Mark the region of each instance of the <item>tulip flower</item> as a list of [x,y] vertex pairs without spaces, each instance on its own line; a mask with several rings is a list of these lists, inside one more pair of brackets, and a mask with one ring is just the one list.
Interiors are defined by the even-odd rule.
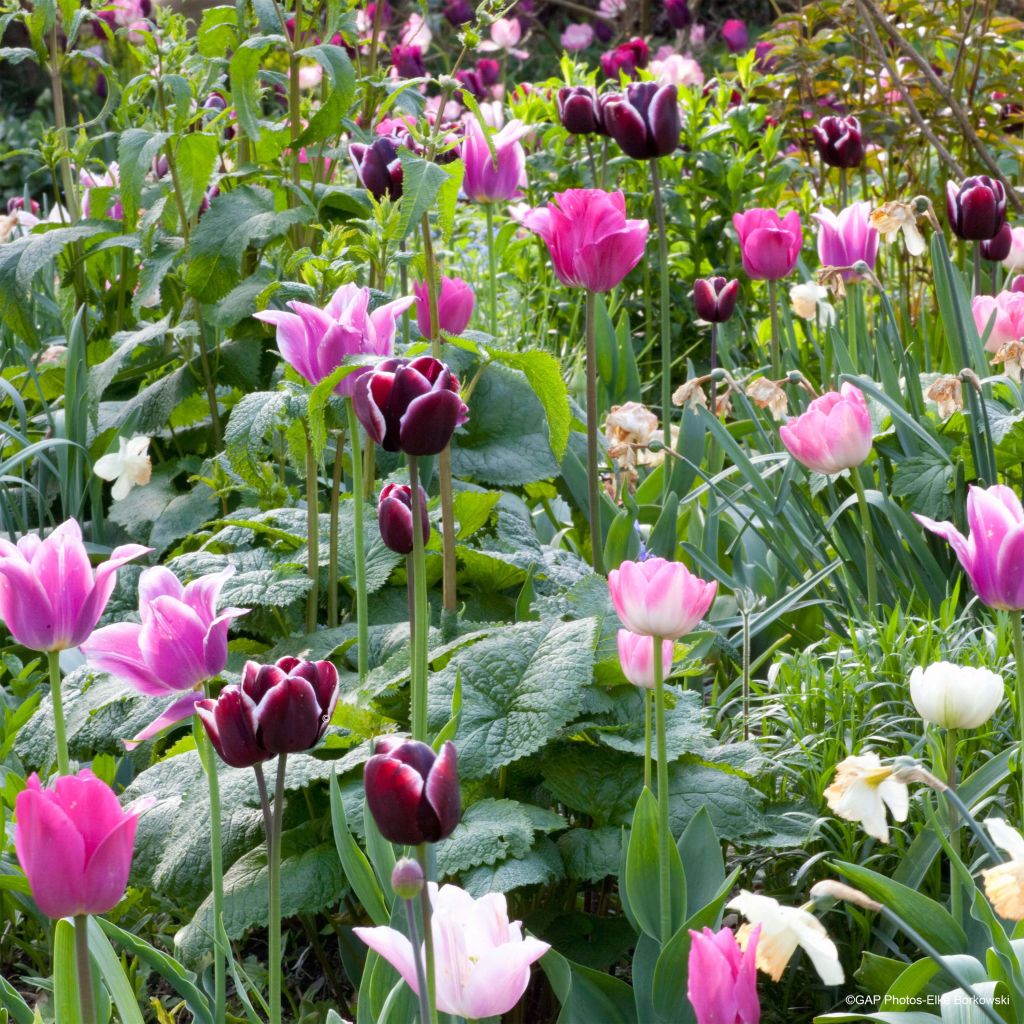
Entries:
[[557,94],[557,108],[559,120],[563,127],[572,134],[582,135],[595,134],[606,134],[601,109],[595,89],[583,86],[560,87]]
[[393,138],[381,136],[368,145],[363,143],[353,142],[349,144],[349,156],[359,181],[378,202],[385,197],[395,200],[401,198],[403,187],[403,171],[396,142]]
[[811,129],[815,146],[823,162],[833,167],[845,169],[852,169],[860,166],[863,161],[865,152],[860,125],[856,117],[827,116]]
[[628,630],[638,634],[675,640],[693,631],[708,612],[717,591],[717,581],[708,582],[691,573],[684,564],[655,557],[640,562],[626,561],[608,574],[608,584],[611,598],[618,616]]
[[985,350],[995,353],[1005,345],[1024,339],[1024,294],[1017,290],[1001,291],[996,296],[978,295],[972,299],[972,313],[975,325],[980,337],[985,339]]
[[910,676],[910,695],[916,710],[923,720],[946,729],[974,729],[986,724],[1003,700],[1005,687],[1004,680],[1000,675],[985,668],[962,666],[943,661],[929,665],[925,668],[915,667]]
[[625,199],[621,192],[607,192],[597,189],[575,189],[556,194],[555,201],[546,207],[530,210],[523,219],[524,225],[544,239],[552,258],[555,272],[561,282],[570,287],[581,287],[593,292],[606,292],[617,286],[642,258],[648,233],[648,223],[642,220],[626,220]]
[[231,607],[218,611],[216,607],[221,589],[234,572],[232,566],[220,572],[204,575],[184,586],[169,569],[159,566],[144,570],[139,579],[139,612],[141,624],[123,622],[98,629],[81,647],[91,668],[106,672],[141,693],[158,697],[180,695],[167,710],[136,736],[129,746],[150,738],[171,725],[191,715],[196,703],[202,699],[201,684],[224,671],[228,654],[228,631],[231,621],[249,610]]
[[426,76],[427,72],[422,50],[419,45],[409,45],[397,44],[392,49],[392,66],[400,78],[417,78]]
[[689,9],[688,0],[665,0],[664,8],[669,24],[674,30],[679,31],[688,28],[692,22],[692,15]]
[[[628,681],[635,686],[646,689],[653,689],[655,685],[654,674],[654,648],[655,638],[650,635],[635,634],[626,629],[619,629],[617,635],[617,641],[620,664]],[[666,678],[671,672],[674,654],[674,645],[671,639],[663,639],[662,644],[662,679]]]
[[1015,492],[1006,486],[996,484],[987,488],[969,486],[966,508],[970,535],[965,538],[953,523],[935,521],[917,513],[915,517],[924,527],[950,543],[980,600],[991,608],[1018,611],[1024,610],[1024,574],[1020,570],[1024,553],[1024,510]]
[[445,17],[453,27],[459,27],[475,19],[475,7],[469,0],[445,0],[443,11]]
[[1007,199],[1005,189],[1001,182],[985,175],[966,178],[960,186],[951,181],[947,182],[947,215],[951,228],[958,237],[965,240],[983,241],[996,238],[1006,219]]
[[[614,50],[602,54],[600,60],[602,70],[606,77],[615,81],[619,81],[622,73],[629,77],[634,77],[636,70],[642,68],[646,68],[649,62],[649,49],[646,42],[638,37],[619,44]],[[602,22],[598,22],[598,30]]]
[[1024,920],[1024,837],[1001,818],[988,818],[983,823],[994,843],[1009,854],[1009,860],[992,868],[981,870],[986,895],[998,915],[1005,919],[1015,921]]
[[702,933],[690,930],[691,943],[688,961],[687,994],[696,1016],[697,1024],[757,1024],[760,1020],[760,1006],[757,991],[756,952],[760,929],[756,926],[750,933],[745,950],[741,950],[731,929],[723,928],[716,933],[705,926]]
[[123,809],[110,787],[86,769],[76,775],[59,777],[51,788],[43,788],[37,775],[33,773],[15,800],[14,844],[18,860],[26,874],[32,893],[40,912],[53,919],[107,913],[121,901],[129,877],[138,816],[144,805]]
[[709,323],[724,323],[730,319],[734,311],[739,290],[739,282],[735,279],[728,281],[722,275],[707,279],[699,279],[694,282],[693,291],[694,305],[699,318]]
[[803,241],[799,214],[793,210],[783,218],[775,210],[756,208],[745,212],[733,214],[733,223],[739,237],[744,271],[753,279],[777,280],[787,276],[794,269]]
[[[111,162],[105,172],[100,173],[84,169],[79,172],[79,178],[83,193],[81,206],[83,217],[87,218],[104,216],[103,211],[92,210],[92,193],[94,189],[109,190],[115,190],[120,187],[119,167],[117,162]],[[114,220],[122,220],[124,215],[123,206],[119,200],[115,200],[105,211],[105,216]]]
[[519,140],[529,129],[517,120],[511,121],[490,139],[494,150],[493,158],[485,135],[478,121],[474,118],[467,122],[460,154],[465,166],[463,190],[468,198],[476,202],[486,203],[511,200],[520,196],[520,186],[525,184],[525,153]]
[[1013,234],[1009,224],[1005,221],[994,238],[980,242],[979,246],[981,257],[991,262],[1004,262],[1010,254],[1013,244]]
[[[464,331],[471,319],[475,303],[474,293],[471,285],[463,279],[442,276],[437,303],[438,327],[449,334],[458,335]],[[414,283],[413,288],[415,296],[417,324],[422,335],[426,338],[433,337],[429,304],[429,291],[426,281]]]
[[112,500],[117,501],[124,499],[135,485],[143,486],[149,483],[152,471],[151,462],[148,454],[149,438],[137,434],[130,439],[119,437],[119,449],[117,453],[108,453],[97,460],[93,467],[96,475],[102,479],[115,482],[111,492]]
[[1010,229],[1011,235],[1011,242],[1009,251],[1002,259],[1003,266],[1010,272],[1015,273],[1024,270],[1024,227],[1014,227]]
[[27,648],[41,652],[56,652],[81,645],[94,630],[108,603],[116,582],[116,572],[122,565],[153,550],[135,543],[114,548],[109,559],[93,571],[78,522],[70,518],[42,540],[36,534],[26,534],[15,544],[0,537],[0,618],[17,642]]
[[[874,269],[879,243],[879,232],[870,225],[871,203],[858,200],[836,214],[824,208],[812,216],[819,226],[817,241],[818,254],[823,265],[833,267],[850,267],[859,262],[865,263],[869,268]],[[859,276],[854,270],[844,270],[842,278],[846,281],[858,280]]]
[[[255,318],[276,326],[278,349],[286,361],[308,382],[315,385],[335,371],[349,356],[389,356],[393,349],[398,317],[416,300],[408,296],[384,304],[369,312],[370,290],[350,283],[339,287],[324,309],[296,300],[287,303],[289,311],[268,310],[254,314]],[[364,370],[357,370],[342,379],[334,389],[335,394],[351,397]]]
[[[378,523],[382,539],[389,549],[403,555],[408,555],[414,550],[413,528],[412,491],[408,485],[388,484],[381,491],[378,506]],[[427,510],[427,495],[420,486],[421,529],[424,545],[429,540],[430,526]]]
[[459,382],[445,364],[427,355],[412,359],[388,359],[361,377],[353,396],[356,413],[369,437],[388,451],[400,451],[415,456],[439,454],[448,444],[455,429],[467,421],[469,411],[459,395]]
[[487,52],[504,51],[520,59],[528,58],[528,53],[517,46],[523,38],[523,27],[517,18],[499,18],[492,23],[490,29],[490,38],[480,43],[477,49]]
[[882,765],[877,754],[869,752],[858,756],[849,756],[837,766],[834,780],[824,793],[829,808],[840,818],[860,823],[866,833],[884,843],[890,841],[886,814],[887,807],[896,822],[905,822],[909,809],[909,792],[906,784],[895,779],[891,767]]
[[366,763],[364,781],[367,803],[381,834],[392,842],[408,845],[435,842],[448,837],[458,824],[460,816],[460,797],[455,746],[448,740],[436,756],[431,746],[419,741],[386,737],[377,741],[374,754]]
[[[428,890],[432,907],[432,929],[436,968],[436,998],[438,1011],[469,1020],[499,1017],[512,1010],[522,997],[530,981],[530,966],[549,950],[549,944],[522,934],[521,922],[509,922],[505,894],[493,892],[476,899],[457,886],[429,883]],[[419,995],[416,959],[422,951],[414,951],[410,940],[397,929],[382,927],[355,927],[360,939],[392,965],[415,993]]]
[[729,19],[722,26],[721,32],[722,38],[730,52],[735,54],[744,52],[749,49],[749,33],[746,23],[740,19]]
[[845,382],[839,392],[829,392],[811,402],[807,410],[780,427],[780,438],[793,457],[811,471],[833,475],[860,465],[867,459],[873,445],[873,432],[867,405],[862,392],[851,384]]
[[671,154],[678,145],[681,128],[677,88],[673,85],[659,85],[654,82],[638,82],[627,85],[625,93],[607,97],[601,106],[605,129],[627,155],[635,159],[654,159]]
[[589,48],[594,40],[594,29],[588,24],[569,24],[561,34],[560,41],[562,46],[566,51],[574,53]]

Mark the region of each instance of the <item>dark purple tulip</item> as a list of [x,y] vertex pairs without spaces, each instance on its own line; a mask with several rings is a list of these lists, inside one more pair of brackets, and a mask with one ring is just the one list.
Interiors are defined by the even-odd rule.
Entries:
[[400,77],[405,78],[412,78],[425,77],[427,72],[421,47],[398,44],[392,48],[392,64]]
[[465,69],[456,72],[455,77],[465,91],[472,95],[478,102],[487,98],[487,90],[478,71],[474,69]]
[[834,167],[851,169],[860,166],[864,157],[864,146],[859,122],[856,117],[827,116],[811,129],[815,145],[822,160],[827,164]]
[[989,240],[979,242],[981,256],[985,259],[992,262],[1002,262],[1010,253],[1013,239],[1012,230],[1008,222],[1004,222],[996,236]]
[[349,155],[361,183],[378,201],[386,196],[392,199],[398,199],[402,196],[403,171],[395,141],[383,135],[368,145],[356,142],[349,144]]
[[476,70],[480,78],[481,83],[488,88],[494,86],[500,81],[501,75],[501,67],[499,62],[492,58],[482,58],[477,61]]
[[257,741],[257,725],[255,704],[238,685],[229,685],[222,690],[216,699],[206,699],[196,703],[196,712],[220,758],[231,767],[247,768],[275,756]]
[[614,27],[608,22],[601,19],[596,19],[593,24],[595,35],[598,41],[604,44],[609,43],[614,36]]
[[475,16],[475,7],[467,0],[446,0],[443,10],[444,15],[451,25],[458,27],[474,20]]
[[952,181],[947,182],[947,214],[950,225],[957,236],[963,240],[983,241],[993,239],[999,232],[1006,220],[1007,196],[1002,183],[987,176],[975,176],[965,179],[959,187]]
[[735,279],[728,281],[722,275],[707,279],[699,279],[694,282],[693,293],[694,304],[698,315],[702,320],[712,323],[723,323],[729,320],[734,312],[739,290],[739,282]]
[[649,49],[647,44],[642,38],[634,38],[619,45],[613,50],[601,55],[600,59],[602,70],[608,78],[618,81],[620,76],[620,72],[624,72],[627,76],[632,77],[638,68],[646,68],[649,61]]
[[671,27],[676,30],[680,30],[688,28],[692,22],[692,16],[688,4],[688,0],[665,0],[664,5],[665,14]]
[[407,845],[418,845],[425,842],[437,842],[453,833],[460,819],[460,797],[455,747],[451,741],[445,742],[437,756],[428,744],[417,741],[383,738],[377,742],[374,754],[365,765],[364,784],[368,806],[383,837],[392,842]]
[[387,359],[362,376],[355,389],[354,398],[355,411],[370,438],[388,451],[400,451],[413,456],[437,455],[447,446],[456,427],[466,422],[469,411],[459,395],[459,382],[445,364],[429,356],[421,356],[413,360],[398,358]]
[[561,87],[557,94],[557,107],[559,119],[563,127],[570,133],[579,135],[596,134],[606,134],[600,104],[595,90],[584,86]]
[[755,52],[755,67],[761,74],[770,74],[775,71],[776,59],[769,55],[774,48],[774,44],[768,41],[761,41],[756,44],[754,48]]
[[681,128],[677,88],[674,84],[660,86],[654,82],[641,82],[628,85],[625,94],[616,94],[602,99],[603,120],[606,130],[627,155],[635,159],[651,159],[671,154],[678,145]]
[[[414,548],[412,501],[412,493],[410,485],[388,484],[381,491],[378,506],[378,522],[381,536],[386,546],[397,553],[404,555],[410,554]],[[424,544],[429,540],[430,526],[427,511],[427,497],[425,491],[420,486],[421,531]]]

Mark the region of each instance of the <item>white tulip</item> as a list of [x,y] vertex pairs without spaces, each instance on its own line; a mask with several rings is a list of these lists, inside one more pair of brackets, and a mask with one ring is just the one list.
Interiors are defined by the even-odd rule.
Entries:
[[909,791],[907,785],[894,779],[892,767],[882,765],[878,755],[869,752],[861,755],[848,757],[837,766],[834,780],[824,793],[829,807],[839,818],[860,823],[866,833],[882,842],[889,842],[889,833],[886,814],[887,807],[896,822],[906,821],[909,808]]
[[760,925],[760,934],[757,942],[756,957],[757,967],[771,977],[773,981],[778,981],[798,945],[806,952],[824,984],[839,985],[844,982],[844,973],[840,964],[837,950],[821,922],[806,909],[783,906],[772,898],[743,890],[727,905],[728,909],[735,910],[744,916],[750,924],[742,926],[737,933],[737,940],[741,948],[745,947],[754,926]]
[[916,667],[910,676],[910,695],[917,712],[924,720],[947,729],[977,729],[989,720],[1003,699],[1004,693],[1004,682],[1001,676],[987,669],[960,666],[947,662],[937,662],[924,668]]
[[150,480],[152,468],[148,453],[149,437],[138,435],[128,439],[120,437],[118,453],[110,453],[101,457],[94,465],[94,472],[102,479],[115,482],[111,493],[114,501],[123,500],[135,485],[146,485]]

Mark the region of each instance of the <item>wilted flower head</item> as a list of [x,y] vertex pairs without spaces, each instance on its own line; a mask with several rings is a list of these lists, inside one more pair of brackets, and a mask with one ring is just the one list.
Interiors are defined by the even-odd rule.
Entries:
[[994,843],[1009,854],[1011,860],[981,872],[986,895],[999,915],[1008,920],[1019,921],[1024,919],[1024,839],[1019,831],[1009,826],[1005,820],[998,818],[989,818],[983,822]]
[[963,409],[962,383],[959,377],[955,375],[940,375],[929,387],[925,393],[926,398],[936,403],[938,415],[945,420],[955,412]]
[[746,389],[746,394],[754,403],[757,407],[769,409],[774,420],[779,421],[785,416],[788,405],[788,400],[785,390],[776,382],[766,377],[759,377],[749,384]]
[[836,311],[828,301],[829,293],[828,289],[812,281],[798,283],[792,286],[789,293],[792,308],[795,314],[803,319],[813,320],[827,327],[836,321]]
[[860,823],[867,834],[886,844],[890,839],[886,816],[886,807],[897,822],[905,822],[909,808],[909,792],[906,784],[895,779],[892,766],[883,766],[877,754],[869,752],[858,756],[849,756],[837,766],[833,781],[824,794],[829,807],[839,818]]
[[897,234],[902,230],[908,253],[912,256],[919,256],[925,251],[926,242],[917,225],[918,216],[916,210],[911,204],[891,200],[872,210],[869,219],[870,225],[875,228],[887,243],[891,243]]

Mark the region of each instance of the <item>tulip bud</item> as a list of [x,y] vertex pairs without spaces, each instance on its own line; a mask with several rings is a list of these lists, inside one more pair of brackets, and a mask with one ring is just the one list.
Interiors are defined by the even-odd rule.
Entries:
[[392,65],[401,78],[416,78],[426,76],[427,72],[421,48],[415,45],[396,44],[392,49]]
[[401,858],[396,863],[391,875],[391,882],[392,888],[398,898],[407,901],[415,899],[421,892],[425,883],[424,874],[422,869],[418,862],[410,858]]
[[1013,242],[1013,232],[1008,222],[1004,223],[994,238],[980,242],[980,253],[983,258],[992,262],[1001,262],[1009,257]]
[[386,196],[394,200],[401,197],[403,184],[403,171],[395,142],[387,137],[381,137],[368,145],[355,142],[349,144],[349,155],[361,184],[379,201]]
[[956,235],[963,240],[983,241],[994,239],[1006,221],[1007,197],[1002,183],[987,176],[976,176],[965,179],[959,187],[952,181],[947,182],[947,214],[950,225]]
[[474,20],[475,12],[473,5],[467,0],[446,0],[442,13],[452,26],[458,27]]
[[[381,536],[386,546],[397,553],[407,555],[412,552],[414,544],[412,525],[412,494],[410,485],[388,484],[381,491],[378,507],[378,520]],[[421,530],[424,544],[429,540],[430,526],[426,508],[427,498],[425,491],[420,487]]]
[[444,743],[438,755],[426,744],[419,741],[385,738],[378,741],[373,755],[366,764],[364,782],[367,804],[382,836],[392,842],[408,845],[439,841],[450,835],[458,823],[460,815],[460,799],[455,746],[449,741]]
[[984,725],[992,716],[1004,698],[1005,685],[1002,676],[987,669],[960,666],[947,662],[938,662],[924,668],[915,667],[910,678],[910,695],[918,714],[926,721],[947,729],[973,729]]
[[653,159],[671,154],[678,145],[681,128],[677,87],[671,84],[659,86],[656,82],[631,83],[624,94],[616,94],[603,98],[601,106],[605,129],[627,155],[636,159]]
[[723,25],[721,31],[722,38],[730,52],[734,54],[745,52],[749,47],[749,33],[746,23],[741,19],[729,19]]
[[827,164],[834,167],[851,169],[860,166],[864,158],[864,146],[859,122],[856,117],[827,116],[811,129],[815,145],[821,159]]
[[[614,50],[602,54],[600,61],[603,72],[606,76],[614,81],[619,81],[620,73],[624,73],[629,77],[633,77],[637,68],[646,68],[649,61],[649,49],[646,42],[640,38],[634,38],[617,46]],[[595,27],[600,38],[601,24],[600,20]]]
[[209,94],[203,103],[203,109],[214,112],[218,112],[226,109],[227,105],[226,101],[223,95],[216,91]]
[[735,279],[728,281],[722,275],[707,279],[699,279],[694,282],[693,299],[697,314],[703,320],[710,323],[724,323],[730,319],[735,309],[740,283]]
[[688,0],[665,0],[664,7],[666,16],[671,27],[677,31],[688,28],[692,22],[692,16],[688,6]]
[[[7,201],[6,210],[7,214],[11,215],[26,209],[26,199],[22,196],[16,196],[11,198]],[[36,215],[40,212],[40,207],[37,201],[31,198],[28,202],[28,208],[31,214]]]
[[604,127],[601,109],[596,93],[593,89],[583,86],[560,87],[557,96],[557,107],[559,119],[563,127],[570,133],[579,135],[596,134],[607,134]]

